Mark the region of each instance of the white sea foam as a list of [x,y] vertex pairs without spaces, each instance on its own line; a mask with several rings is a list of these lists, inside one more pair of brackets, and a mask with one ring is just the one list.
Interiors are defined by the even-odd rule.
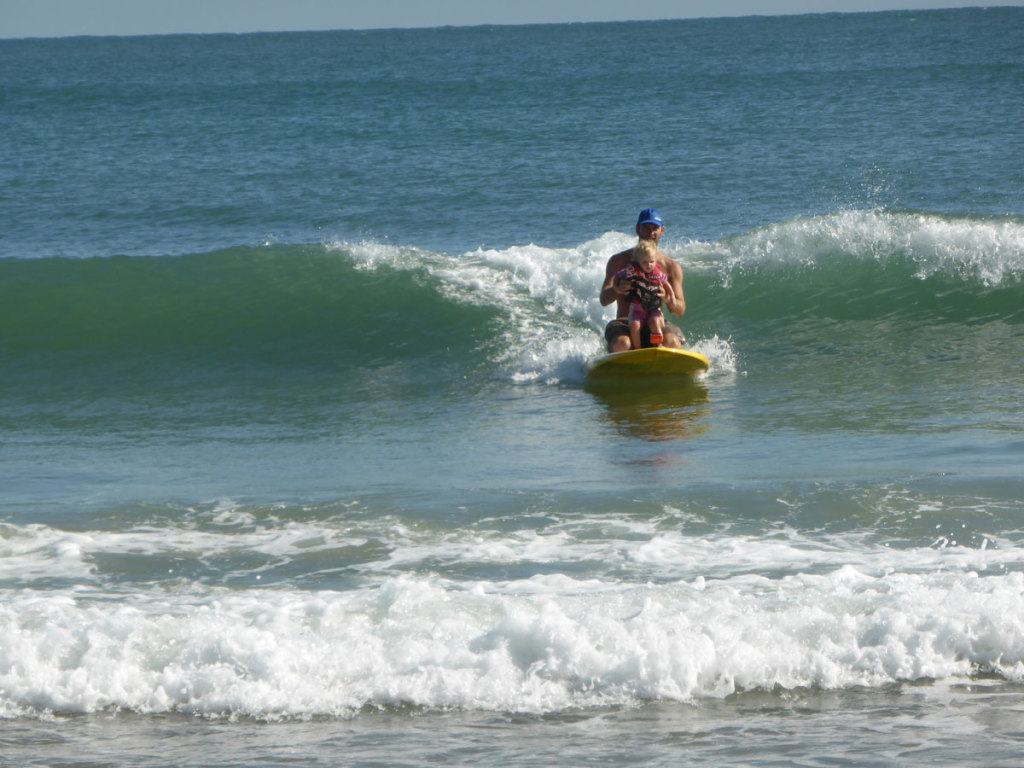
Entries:
[[896,258],[909,260],[915,266],[919,278],[942,274],[978,281],[987,286],[996,286],[1024,279],[1024,224],[1012,219],[983,219],[876,210],[845,210],[817,216],[775,223],[717,243],[690,243],[689,250],[697,250],[696,257],[720,270],[727,283],[733,270],[766,265],[799,265],[812,267],[837,256],[883,262]]
[[[828,536],[779,527],[758,534],[735,531],[667,507],[661,515],[610,514],[537,519],[537,525],[509,526],[499,518],[466,526],[411,526],[387,515],[351,515],[347,505],[334,517],[308,515],[301,524],[269,507],[254,511],[216,502],[201,510],[183,510],[176,525],[81,533],[69,538],[43,525],[5,527],[6,588],[0,595],[0,716],[122,709],[266,718],[349,715],[365,707],[413,706],[535,712],[658,699],[693,701],[751,689],[874,686],[909,680],[958,679],[986,671],[1024,683],[1024,550],[997,536],[990,547],[955,546],[950,542],[913,548],[893,548],[862,530]],[[114,584],[109,592],[99,562],[124,554],[200,562],[224,556],[235,573],[364,544],[378,541],[376,554],[346,564],[360,578],[347,590],[297,588],[286,575],[263,587],[239,591],[220,586],[216,570],[189,577],[153,572],[128,593]],[[37,573],[71,561],[75,587],[52,582],[41,592],[29,565],[38,560]]]
[[29,582],[45,579],[82,579],[90,577],[91,567],[83,560],[82,553],[95,542],[92,535],[61,531],[44,525],[34,524],[21,527],[7,524],[0,524],[0,581],[18,580],[22,582]]
[[[985,573],[1024,570],[1024,551],[1008,535],[996,535],[977,527],[987,521],[951,523],[945,516],[917,530],[918,546],[892,546],[869,526],[828,535],[778,525],[760,533],[733,531],[734,522],[727,518],[713,525],[686,511],[664,506],[660,514],[644,505],[620,513],[537,515],[535,523],[523,527],[524,512],[461,524],[413,525],[387,513],[371,513],[355,505],[333,505],[305,512],[300,520],[285,508],[228,508],[218,501],[204,507],[169,509],[165,523],[143,522],[132,528],[69,533],[40,524],[5,525],[0,543],[0,573],[6,585],[32,589],[42,582],[72,581],[82,585],[102,585],[121,578],[122,557],[135,558],[127,567],[150,572],[148,578],[158,582],[169,575],[162,564],[171,564],[174,577],[203,583],[218,579],[226,567],[237,577],[263,573],[287,586],[289,561],[302,560],[306,571],[342,567],[372,580],[410,572],[456,573],[469,564],[487,581],[488,568],[515,565],[555,564],[575,574],[582,567],[596,578],[643,582],[689,581],[699,577],[729,578],[744,573],[816,573],[850,566],[876,576],[944,570]],[[919,519],[928,499],[884,490],[854,503],[867,509],[879,503],[882,508],[870,512],[883,522],[893,516]],[[284,565],[283,576],[267,572]],[[958,506],[952,512],[961,517],[967,512]]]
[[820,573],[798,573],[775,579],[753,575],[653,584],[627,584],[552,575],[505,583],[456,584],[437,577],[398,576],[353,592],[231,591],[216,589],[139,593],[124,601],[89,600],[74,594],[7,593],[0,607],[0,712],[7,716],[123,708],[141,712],[179,711],[196,714],[269,718],[348,714],[365,707],[412,706],[538,712],[657,699],[692,701],[752,689],[873,686],[908,680],[959,678],[985,670],[1024,683],[1024,577],[1018,572],[984,577],[972,572],[894,573],[877,575],[846,565]]

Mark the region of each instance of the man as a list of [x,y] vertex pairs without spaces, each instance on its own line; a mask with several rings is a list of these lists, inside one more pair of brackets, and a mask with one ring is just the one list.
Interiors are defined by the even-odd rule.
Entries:
[[[627,351],[632,348],[628,324],[630,282],[626,279],[616,279],[617,273],[628,266],[634,253],[631,248],[611,256],[607,263],[605,279],[599,298],[602,307],[616,301],[616,318],[607,325],[605,335],[609,352]],[[683,292],[683,272],[681,266],[659,250],[657,256],[657,263],[666,274],[672,289],[672,297],[667,297],[663,288],[659,290],[665,306],[674,316],[681,317],[685,311],[685,300]],[[648,208],[641,211],[636,226],[637,235],[642,240],[651,240],[657,246],[665,230],[661,215],[656,209]],[[671,348],[682,348],[685,339],[680,329],[674,325],[665,323],[663,346]]]

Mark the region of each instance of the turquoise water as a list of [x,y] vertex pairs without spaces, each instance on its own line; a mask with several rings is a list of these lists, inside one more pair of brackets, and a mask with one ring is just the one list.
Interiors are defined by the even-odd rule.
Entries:
[[[550,765],[567,761],[597,765],[1016,765],[1024,703],[1024,383],[1024,112],[1021,8],[640,23],[257,35],[0,41],[0,370],[0,765]],[[591,386],[582,375],[609,316],[596,300],[608,256],[630,244],[637,211],[655,204],[669,224],[662,248],[684,266],[689,344],[712,360],[707,377],[675,385]]]

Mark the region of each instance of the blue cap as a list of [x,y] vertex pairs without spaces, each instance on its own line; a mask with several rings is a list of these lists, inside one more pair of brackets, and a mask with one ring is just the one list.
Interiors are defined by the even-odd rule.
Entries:
[[660,227],[664,226],[663,220],[659,212],[653,208],[648,208],[641,211],[637,223],[638,227],[642,225],[652,223]]

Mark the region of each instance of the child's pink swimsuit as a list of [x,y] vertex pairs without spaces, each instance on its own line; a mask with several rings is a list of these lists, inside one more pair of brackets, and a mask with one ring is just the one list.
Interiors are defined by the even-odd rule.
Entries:
[[[651,319],[663,316],[660,307],[661,301],[657,294],[657,285],[667,282],[667,276],[657,264],[651,273],[646,273],[635,263],[631,263],[628,267],[617,273],[617,278],[628,278],[635,284],[640,283],[640,288],[635,287],[630,296],[632,300],[630,305],[629,322],[649,323]],[[645,295],[650,297],[645,303],[644,299]]]

